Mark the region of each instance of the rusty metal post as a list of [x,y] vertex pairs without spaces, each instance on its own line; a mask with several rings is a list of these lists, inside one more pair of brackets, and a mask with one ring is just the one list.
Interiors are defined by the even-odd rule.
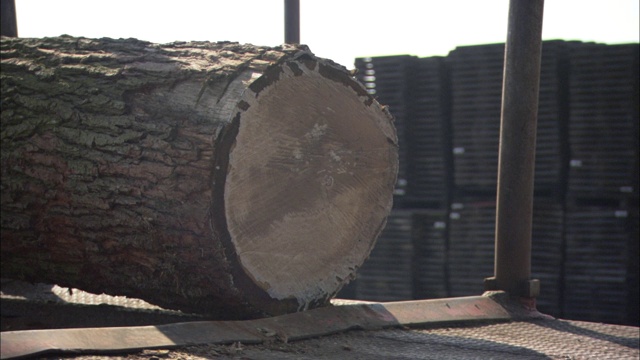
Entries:
[[285,44],[300,44],[300,5],[299,0],[285,0]]
[[539,294],[539,281],[531,279],[531,238],[533,203],[533,186],[541,52],[541,38],[544,0],[510,0],[507,38],[505,53],[499,156],[496,219],[494,277],[485,280],[485,290],[503,290],[514,296],[534,298]]
[[1,20],[1,24],[0,35],[5,36],[14,37],[18,37],[17,26],[17,20],[16,15],[15,0],[1,0],[0,6],[1,6],[0,12]]

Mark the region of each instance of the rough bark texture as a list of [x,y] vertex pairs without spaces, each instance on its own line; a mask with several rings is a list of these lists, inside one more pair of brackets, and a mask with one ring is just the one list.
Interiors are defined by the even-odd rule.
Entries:
[[232,43],[177,43],[158,45],[132,39],[122,40],[61,37],[42,39],[2,39],[1,196],[2,276],[79,288],[91,292],[136,297],[166,308],[217,315],[223,318],[242,318],[285,313],[324,304],[349,280],[368,255],[390,209],[397,164],[397,143],[390,116],[341,66],[315,57],[304,46],[262,47]]

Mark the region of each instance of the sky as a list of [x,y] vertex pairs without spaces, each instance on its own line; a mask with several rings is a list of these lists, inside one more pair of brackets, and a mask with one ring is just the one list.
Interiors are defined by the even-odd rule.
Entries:
[[[420,56],[444,56],[458,46],[506,42],[509,0],[300,0],[301,43],[308,45],[317,56],[331,59],[349,68],[353,68],[354,59],[360,57],[408,54]],[[65,34],[88,37],[134,38],[159,43],[200,40],[215,41],[234,41],[258,45],[277,46],[284,42],[284,0],[78,0],[16,0],[18,31],[19,37],[45,37]],[[606,43],[639,43],[639,0],[545,0],[542,40],[556,39],[590,41]]]

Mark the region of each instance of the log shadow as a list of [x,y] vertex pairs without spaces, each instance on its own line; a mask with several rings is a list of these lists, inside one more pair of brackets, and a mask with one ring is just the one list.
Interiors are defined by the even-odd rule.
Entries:
[[16,280],[2,279],[1,286],[0,310],[1,324],[0,331],[9,331],[43,329],[104,327],[113,326],[132,326],[155,325],[189,321],[199,321],[207,318],[197,315],[165,310],[149,304],[144,303],[140,300],[121,297],[121,299],[107,295],[97,295],[48,284],[32,284]]

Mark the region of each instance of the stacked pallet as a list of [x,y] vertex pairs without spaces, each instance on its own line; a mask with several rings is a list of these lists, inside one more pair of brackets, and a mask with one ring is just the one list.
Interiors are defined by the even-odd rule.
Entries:
[[413,219],[413,210],[400,210],[394,209],[388,218],[386,226],[378,238],[376,245],[365,263],[357,272],[357,279],[348,285],[339,295],[339,297],[372,301],[393,301],[413,299],[413,262],[414,250],[412,237]]
[[638,197],[638,55],[638,44],[610,45],[588,43],[572,45],[569,87],[570,118],[569,123],[569,139],[571,156],[568,185],[568,197],[573,198],[603,198]]
[[570,112],[568,130],[570,154],[567,194],[566,266],[565,275],[564,314],[568,318],[638,325],[638,236],[637,232],[638,194],[638,125],[640,121],[638,114],[638,44],[609,45],[590,43],[577,43],[570,47],[571,55],[569,85]]
[[[480,273],[490,277],[493,272],[493,261],[495,221],[495,193],[497,183],[504,49],[504,44],[489,45],[460,47],[451,52],[447,60],[450,68],[452,109],[451,116],[453,138],[455,201],[460,210],[453,209],[450,234],[450,248],[451,284],[452,296],[477,294],[483,289],[478,277]],[[567,65],[566,44],[561,41],[546,41],[542,45],[540,87],[537,129],[535,175],[535,207],[532,240],[532,276],[541,280],[544,291],[539,301],[541,308],[553,315],[559,315],[561,294],[560,271],[562,260],[562,197],[566,175],[566,124],[567,112],[566,99]],[[469,260],[469,254],[473,254],[474,260]]]
[[628,225],[627,230],[630,234],[629,251],[629,257],[627,283],[627,289],[629,289],[627,307],[627,319],[626,324],[634,325],[636,326],[640,325],[640,285],[640,266],[639,262],[640,254],[640,246],[639,242],[640,236],[640,212],[638,206],[630,207],[628,214]]
[[[482,279],[493,274],[495,209],[504,49],[504,44],[458,47],[446,57],[422,58],[403,56],[357,59],[361,80],[395,116],[399,135],[401,164],[394,212],[390,218],[388,234],[383,232],[370,260],[358,273],[358,280],[343,292],[374,299],[398,299],[477,295],[483,292]],[[532,231],[532,278],[541,279],[541,296],[537,299],[541,312],[560,317],[638,325],[638,181],[638,111],[638,44],[612,45],[557,41],[544,41],[542,51],[536,149],[534,203]],[[404,219],[404,235],[400,235],[398,219]]]
[[554,316],[562,316],[562,271],[564,260],[564,205],[554,200],[537,197],[534,203],[532,223],[532,245],[531,256],[532,278],[540,280],[541,288],[541,293],[537,300],[538,309],[542,312]]
[[437,209],[394,209],[388,219],[387,224],[369,258],[358,272],[357,279],[348,285],[339,295],[339,297],[375,301],[391,301],[449,297],[447,254],[448,212]]
[[371,58],[356,58],[355,63],[357,72],[356,76],[365,86],[368,90],[382,105],[387,106],[394,117],[399,147],[399,167],[394,199],[394,203],[401,203],[406,194],[407,182],[407,157],[409,156],[407,135],[408,137],[407,124],[412,117],[412,108],[413,98],[412,89],[415,57],[404,55],[400,56],[377,57]]
[[464,202],[452,203],[450,217],[449,242],[448,271],[451,296],[465,296],[481,294],[484,290],[483,285],[483,279],[492,276],[494,272],[495,217],[496,209],[495,199],[468,199]]
[[450,293],[448,269],[448,211],[444,209],[423,209],[414,211],[413,226],[412,232],[414,251],[413,281],[414,285],[414,297],[419,299],[448,297]]
[[482,279],[493,275],[494,270],[495,216],[495,195],[497,176],[504,49],[504,44],[489,44],[491,45],[458,47],[447,56],[450,78],[451,116],[454,191],[450,217],[448,269],[451,296],[464,296],[481,294],[484,289]]
[[[494,199],[471,199],[464,203],[452,203],[449,236],[448,271],[452,296],[464,296],[481,294],[483,290],[482,278],[491,277],[494,270],[495,224],[496,203]],[[555,201],[544,199],[537,199],[534,203],[532,227],[532,277],[540,280],[543,290],[537,300],[540,310],[548,314],[556,316],[560,315],[561,281],[561,271],[563,260],[563,206]]]
[[[451,74],[451,87],[454,169],[455,193],[460,196],[473,196],[495,193],[497,181],[504,51],[504,44],[460,47],[451,52],[447,59]],[[564,142],[566,123],[566,102],[564,97],[566,78],[566,47],[564,42],[556,41],[543,42],[541,64],[541,72],[538,117],[535,174],[536,194],[561,194],[565,176],[566,147]]]
[[[356,59],[357,75],[371,94],[382,104],[387,105],[394,116],[399,140],[400,165],[394,201],[394,209],[388,220],[387,225],[365,265],[358,271],[356,280],[342,290],[338,296],[366,300],[406,300],[416,298],[444,297],[448,295],[445,270],[448,207],[451,179],[450,134],[448,116],[449,112],[446,67],[442,58],[419,59],[414,56],[394,56]],[[399,258],[397,251],[408,251],[408,259]]]
[[566,182],[566,164],[568,160],[567,129],[568,107],[567,100],[568,65],[568,43],[561,41],[544,41],[542,45],[538,115],[537,121],[534,184],[535,197],[548,197],[561,199],[565,192]]
[[[564,318],[622,324],[629,322],[626,311],[629,305],[629,290],[627,286],[627,279],[631,258],[630,250],[631,240],[626,226],[630,216],[626,210],[615,210],[609,206],[568,206],[566,216],[566,249],[564,307]],[[634,258],[637,262],[637,253]]]
[[439,57],[416,59],[415,64],[413,106],[413,116],[407,123],[408,132],[407,137],[409,153],[407,171],[408,180],[406,201],[418,206],[438,208],[447,208],[451,191],[452,175],[451,140],[451,133],[449,119],[448,80],[444,59]]
[[447,61],[450,70],[451,98],[451,112],[453,164],[453,173],[456,194],[463,196],[472,196],[482,193],[494,193],[496,188],[499,141],[504,49],[504,44],[494,44],[490,45],[459,47],[449,54]]

